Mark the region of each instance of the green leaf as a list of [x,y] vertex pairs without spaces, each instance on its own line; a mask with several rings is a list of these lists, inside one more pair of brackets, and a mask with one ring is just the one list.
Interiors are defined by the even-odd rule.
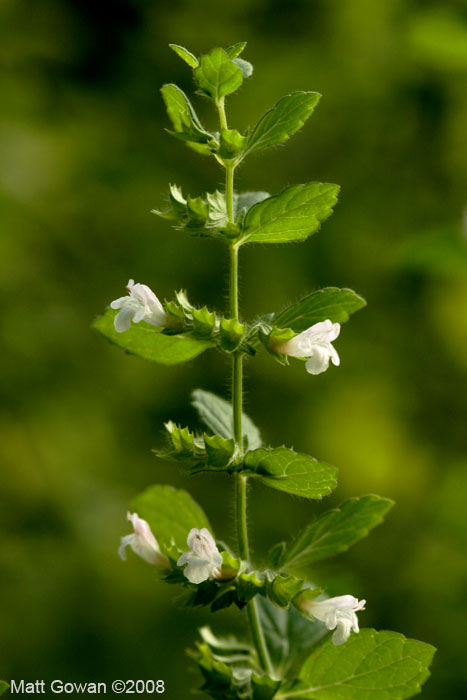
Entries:
[[170,335],[162,332],[144,322],[132,325],[130,329],[122,333],[116,332],[113,321],[117,311],[107,309],[104,314],[96,319],[92,325],[98,331],[112,343],[129,353],[150,361],[166,365],[173,365],[191,360],[209,348],[214,347],[213,340],[195,338],[189,333]]
[[[193,400],[193,406],[195,407],[204,423],[215,433],[226,439],[234,438],[232,408],[230,403],[212,393],[197,388],[192,394]],[[247,415],[243,413],[243,434],[250,450],[258,449],[262,443],[259,431]]]
[[436,649],[428,644],[406,638],[398,633],[365,629],[353,636],[342,646],[336,646],[328,639],[317,652],[311,655],[305,663],[300,673],[300,683],[281,693],[281,697],[321,700],[403,700],[420,692],[421,686],[429,676],[429,667]]
[[210,97],[217,102],[223,97],[233,92],[239,88],[243,81],[243,72],[229,57],[225,50],[219,48],[215,48],[208,54],[201,57],[199,65],[194,71],[194,76],[197,83],[202,92]]
[[196,68],[199,64],[198,59],[189,51],[185,48],[179,45],[175,44],[169,44],[169,47],[183,60],[192,68]]
[[318,183],[310,183],[303,185],[298,185],[287,188],[280,193],[253,206],[247,213],[245,218],[240,243],[258,242],[265,243],[282,243],[303,240],[318,230],[322,221],[329,217],[336,202],[339,189],[337,185]]
[[319,499],[328,494],[336,485],[337,468],[320,462],[305,454],[296,452],[286,447],[278,448],[263,448],[247,453],[244,460],[245,471],[249,476],[258,478],[267,485],[273,488],[300,496],[313,499]]
[[240,42],[235,44],[227,49],[226,48],[226,52],[230,59],[234,59],[238,56],[243,52],[247,45],[247,42]]
[[9,684],[4,681],[0,681],[0,695],[1,695],[6,692],[6,690],[10,687]]
[[311,650],[329,633],[324,623],[319,621],[310,621],[305,618],[292,606],[287,609],[279,608],[267,599],[260,596],[256,599],[260,617],[271,659],[278,677],[288,678],[295,675],[295,669]]
[[350,546],[367,535],[370,530],[382,522],[385,516],[395,503],[391,500],[374,495],[368,495],[358,498],[352,498],[339,507],[324,514],[303,531],[282,554],[277,564],[281,568],[285,568],[313,563],[347,550]]
[[366,301],[351,289],[342,289],[335,287],[327,287],[310,294],[273,317],[272,324],[280,328],[290,328],[296,333],[300,333],[316,323],[329,319],[334,323],[337,322],[342,323],[348,320],[349,316],[366,305]]
[[213,135],[206,131],[201,124],[189,100],[183,91],[179,87],[174,84],[166,84],[161,89],[161,93],[167,109],[167,113],[174,127],[174,135],[183,140],[192,141],[204,144],[213,141]]
[[304,92],[298,91],[284,97],[262,117],[252,131],[245,149],[244,155],[285,142],[288,138],[299,130],[312,113],[319,100],[321,95],[315,92]]
[[169,555],[173,546],[182,552],[187,550],[187,538],[189,531],[193,528],[206,528],[213,532],[206,516],[200,507],[185,490],[177,490],[170,486],[162,485],[155,485],[150,487],[132,501],[131,506],[133,512],[137,512],[139,516],[148,522],[155,537],[163,551]]

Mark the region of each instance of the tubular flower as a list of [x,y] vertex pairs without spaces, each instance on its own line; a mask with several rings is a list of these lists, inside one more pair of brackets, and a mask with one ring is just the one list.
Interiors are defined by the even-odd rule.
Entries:
[[316,323],[290,340],[276,347],[275,350],[280,353],[294,357],[301,358],[307,358],[306,367],[307,372],[314,375],[320,374],[328,369],[330,358],[336,367],[341,363],[337,352],[331,343],[339,337],[340,329],[340,323],[333,323],[328,319],[324,321]]
[[127,517],[132,524],[134,532],[121,538],[121,544],[118,551],[119,556],[125,561],[126,559],[126,547],[130,546],[133,551],[149,563],[164,569],[170,569],[170,564],[168,558],[161,552],[158,543],[151,530],[149,524],[136,513],[132,514],[128,512]]
[[123,332],[129,329],[132,321],[137,323],[143,320],[149,324],[155,326],[165,326],[167,321],[166,313],[160,301],[151,289],[146,285],[134,282],[134,280],[130,279],[127,286],[128,295],[112,301],[110,305],[112,309],[120,309],[119,313],[115,316],[114,325],[117,332]]
[[321,601],[309,601],[302,603],[305,610],[315,618],[324,622],[329,630],[335,630],[333,635],[332,640],[335,645],[340,645],[346,642],[350,636],[351,630],[358,634],[359,630],[358,620],[356,613],[364,608],[366,601],[358,599],[350,595],[344,595]]
[[187,540],[187,544],[191,550],[182,554],[177,563],[178,567],[188,563],[184,570],[184,574],[191,583],[198,584],[210,578],[219,578],[221,573],[221,568],[223,561],[222,557],[211,534],[208,529],[204,528],[200,530],[194,528],[190,530]]

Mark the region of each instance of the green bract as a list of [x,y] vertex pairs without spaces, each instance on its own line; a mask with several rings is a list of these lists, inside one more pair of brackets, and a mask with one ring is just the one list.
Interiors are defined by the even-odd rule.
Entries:
[[[288,365],[288,356],[307,360],[307,371],[317,374],[326,371],[330,360],[337,366],[340,358],[331,343],[338,338],[340,326],[367,303],[354,290],[331,287],[316,290],[279,312],[259,313],[251,323],[240,317],[238,299],[238,252],[243,244],[303,242],[331,215],[339,190],[338,185],[316,182],[290,186],[273,197],[264,190],[235,192],[235,168],[257,151],[282,144],[303,127],[318,103],[321,95],[307,90],[283,96],[253,127],[238,130],[228,123],[224,99],[236,91],[253,72],[253,66],[241,56],[247,45],[243,41],[228,48],[215,48],[199,58],[185,48],[174,43],[169,46],[192,70],[197,93],[208,98],[217,113],[218,125],[212,132],[204,127],[186,94],[174,84],[165,84],[161,91],[174,136],[202,155],[213,157],[225,171],[225,187],[206,193],[183,194],[179,186],[170,184],[167,207],[152,211],[177,230],[222,241],[230,253],[229,311],[219,312],[209,305],[194,306],[182,290],[162,304],[149,286],[129,280],[126,297],[120,297],[94,323],[94,328],[126,352],[166,366],[192,360],[209,348],[222,351],[232,365],[231,402],[200,388],[192,393],[192,404],[204,428],[197,430],[167,420],[165,446],[154,450],[159,459],[179,462],[190,475],[215,471],[217,501],[222,512],[227,512],[230,495],[224,480],[234,481],[236,505],[237,546],[216,540],[206,516],[186,491],[163,485],[152,486],[133,500],[131,520],[135,530],[121,542],[162,570],[165,581],[181,588],[186,607],[202,607],[213,612],[232,606],[246,610],[252,641],[216,636],[205,626],[191,655],[197,662],[204,680],[201,691],[217,700],[266,700],[294,698],[321,700],[402,700],[416,694],[427,677],[434,648],[392,632],[359,631],[357,614],[363,614],[365,602],[342,590],[332,598],[305,577],[306,567],[347,550],[383,520],[394,502],[375,495],[354,498],[308,522],[290,543],[277,543],[268,554],[266,568],[257,568],[251,560],[248,538],[247,484],[256,482],[288,494],[316,501],[326,496],[337,486],[337,468],[287,447],[264,446],[259,429],[243,410],[243,364],[246,358],[256,358],[262,346],[280,362]],[[280,396],[276,404],[267,410],[288,410]],[[7,687],[0,682],[0,695]]]

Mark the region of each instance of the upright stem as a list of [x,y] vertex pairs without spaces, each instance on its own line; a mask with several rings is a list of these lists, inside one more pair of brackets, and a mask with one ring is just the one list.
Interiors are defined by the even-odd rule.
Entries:
[[[243,452],[242,408],[243,394],[243,353],[238,350],[233,353],[232,364],[232,405],[235,441],[239,450]],[[238,472],[236,476],[236,512],[239,552],[242,560],[249,561],[249,550],[247,520],[247,477]],[[253,639],[260,663],[263,668],[267,673],[272,674],[273,670],[259,616],[256,600],[254,598],[247,604],[247,611]],[[230,312],[233,319],[239,320],[238,297],[238,246],[233,243],[230,247]],[[234,166],[225,163],[226,173],[226,201],[228,220],[233,223],[233,180]]]

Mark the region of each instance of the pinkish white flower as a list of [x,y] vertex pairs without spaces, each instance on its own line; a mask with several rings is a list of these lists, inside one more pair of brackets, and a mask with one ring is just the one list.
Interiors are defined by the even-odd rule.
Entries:
[[112,301],[110,305],[112,309],[120,309],[119,313],[115,316],[114,325],[117,332],[123,332],[128,330],[131,326],[131,322],[136,323],[143,321],[151,325],[162,327],[166,325],[167,317],[164,309],[160,301],[151,289],[146,285],[134,282],[131,278],[127,284],[128,295]]
[[132,524],[134,532],[121,538],[121,542],[118,553],[122,560],[126,561],[126,547],[130,546],[135,553],[149,563],[165,569],[170,568],[170,564],[168,559],[160,550],[158,543],[151,530],[149,524],[136,513],[132,514],[128,512],[127,517]]
[[340,323],[333,323],[328,319],[313,325],[290,340],[283,343],[274,348],[277,352],[297,358],[307,358],[306,369],[308,373],[316,375],[328,370],[330,359],[336,367],[341,363],[337,352],[331,343],[339,337],[340,329]]
[[187,542],[190,551],[183,553],[178,560],[177,565],[182,566],[188,564],[184,570],[184,574],[191,583],[198,584],[210,578],[219,578],[221,573],[221,568],[223,561],[222,557],[211,534],[208,529],[204,528],[200,530],[193,528],[188,535]]
[[346,642],[350,636],[351,631],[359,633],[359,626],[356,613],[364,608],[366,601],[362,600],[360,601],[351,595],[344,595],[321,601],[303,601],[300,606],[309,614],[315,618],[325,623],[326,627],[330,630],[334,630],[332,640],[335,645],[340,645]]

